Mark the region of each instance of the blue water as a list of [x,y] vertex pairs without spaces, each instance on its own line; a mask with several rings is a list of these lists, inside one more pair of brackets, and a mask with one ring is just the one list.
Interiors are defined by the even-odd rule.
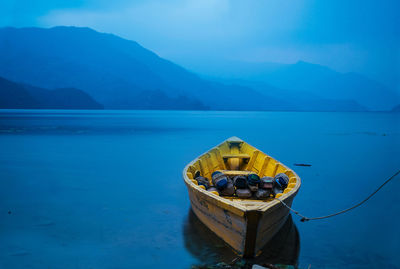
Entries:
[[[304,182],[293,204],[294,208],[309,216],[323,215],[343,209],[364,198],[400,167],[400,114],[380,113],[231,112],[123,111],[4,111],[0,113],[0,268],[188,268],[192,265],[207,264],[230,260],[235,255],[203,226],[190,211],[190,204],[181,174],[183,168],[189,161],[230,136],[237,136],[295,169]],[[290,252],[291,244],[301,246],[296,260],[302,268],[354,268],[400,268],[400,195],[400,178],[396,178],[363,206],[347,214],[320,221],[302,223],[293,215],[294,224],[289,241],[285,241],[285,247],[270,246],[270,253],[277,259]],[[293,163],[310,163],[312,167],[294,167]]]

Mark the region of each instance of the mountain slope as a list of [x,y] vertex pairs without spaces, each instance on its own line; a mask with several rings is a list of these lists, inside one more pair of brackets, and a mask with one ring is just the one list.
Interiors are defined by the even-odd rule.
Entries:
[[80,90],[72,88],[63,88],[51,90],[20,84],[10,81],[0,77],[0,108],[3,109],[101,109],[104,107],[96,102],[87,94]]
[[[340,102],[341,99],[353,100],[365,107],[372,110],[388,110],[400,101],[398,93],[377,82],[355,73],[347,73],[343,74],[321,65],[307,63],[301,61],[295,64],[279,64],[257,63],[233,62],[229,64],[223,64],[217,65],[210,69],[201,68],[196,70],[208,77],[213,76],[219,78],[219,81],[234,81],[235,83],[245,85],[258,84],[257,89],[263,93],[268,93],[274,96],[278,96],[283,93],[290,98],[298,99],[300,97],[304,99],[312,100],[316,98],[334,100]],[[278,93],[270,91],[271,86],[284,90]]]
[[[55,27],[50,29],[34,28],[0,28],[0,75],[8,79],[46,88],[77,88],[83,90],[108,109],[201,109],[230,110],[291,110],[314,111],[355,111],[366,110],[351,94],[333,99],[325,94],[317,95],[307,89],[300,94],[298,89],[285,91],[275,84],[273,80],[280,82],[290,81],[290,74],[278,73],[272,77],[272,86],[264,81],[262,87],[244,83],[224,83],[206,80],[167,60],[163,59],[133,41],[126,40],[111,34],[100,33],[88,28],[70,27]],[[263,69],[258,72],[250,65],[246,70],[249,79],[252,75],[263,76],[265,68],[270,72],[285,69],[287,65],[263,65]],[[291,85],[297,85],[293,78]]]
[[249,87],[265,95],[273,96],[277,96],[281,99],[285,100],[289,104],[292,109],[287,110],[306,111],[349,111],[353,112],[360,111],[367,111],[368,109],[364,106],[360,105],[358,102],[353,99],[349,98],[348,99],[342,98],[323,98],[313,93],[308,92],[300,90],[288,90],[272,86],[263,82],[254,81],[248,80],[237,79],[233,80],[222,80],[226,83],[229,81],[238,85],[241,85]]
[[302,62],[282,68],[270,73],[266,79],[267,82],[278,87],[282,87],[286,89],[299,90],[314,94],[325,98],[334,99],[353,99],[372,110],[389,110],[394,104],[398,103],[399,96],[397,94],[378,82],[374,81],[355,73],[347,73],[343,74],[332,70],[326,67],[318,65]]
[[[126,40],[110,34],[102,34],[88,28],[66,27],[56,27],[51,29],[31,28],[0,28],[0,75],[10,79],[48,88],[63,87],[73,87],[85,90],[107,108],[124,109],[134,109],[143,108],[142,103],[148,101],[150,107],[157,107],[158,100],[147,98],[148,94],[161,93],[168,98],[175,100],[182,98],[203,108],[204,104],[212,109],[257,110],[268,110],[268,104],[272,103],[267,97],[249,88],[212,83],[202,79],[181,67],[159,57],[150,51],[145,49],[135,42]],[[247,103],[242,102],[245,94]],[[226,97],[230,100],[222,102]]]
[[0,77],[0,108],[5,109],[9,108],[14,109],[18,109],[27,108],[25,109],[33,108],[37,108],[40,106],[39,101],[34,98],[22,85],[14,83],[8,80],[4,79]]

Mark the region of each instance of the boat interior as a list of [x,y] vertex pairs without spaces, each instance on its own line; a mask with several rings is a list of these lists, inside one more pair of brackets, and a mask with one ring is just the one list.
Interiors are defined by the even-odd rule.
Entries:
[[[260,178],[266,176],[274,177],[277,173],[285,173],[289,178],[289,183],[284,192],[276,195],[277,198],[291,191],[296,187],[297,177],[295,173],[279,162],[271,157],[250,145],[238,138],[234,137],[225,141],[199,157],[188,166],[186,172],[187,176],[196,187],[205,189],[204,186],[199,186],[197,182],[194,178],[194,175],[199,174],[209,180],[210,185],[212,185],[211,178],[211,174],[215,171],[220,171],[229,176],[242,175],[246,175],[250,173],[256,173]],[[234,196],[222,196],[222,197],[236,202],[240,202],[243,205],[255,205],[255,203],[266,202],[273,200],[273,197],[263,200],[240,199],[240,198]],[[211,192],[217,195],[219,195],[218,192]]]

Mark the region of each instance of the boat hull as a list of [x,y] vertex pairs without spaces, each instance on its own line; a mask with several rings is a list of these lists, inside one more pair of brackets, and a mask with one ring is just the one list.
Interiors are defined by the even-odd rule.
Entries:
[[[190,162],[183,170],[183,178],[188,190],[190,200],[193,211],[200,220],[212,231],[228,244],[239,256],[250,257],[258,256],[261,250],[281,228],[289,216],[289,209],[283,205],[280,200],[291,207],[294,198],[298,192],[302,181],[295,172],[275,159],[236,137],[232,137]],[[219,171],[231,177],[238,175],[246,175],[250,173],[256,173],[260,177],[268,176],[273,177],[281,173],[286,174],[289,179],[288,185],[283,192],[262,200],[242,199],[234,195],[230,197],[222,196],[219,192],[206,190],[205,186],[199,185],[195,177],[201,176],[208,179],[211,186],[213,171]]]
[[188,186],[189,197],[193,211],[200,220],[212,231],[216,234],[235,250],[239,255],[243,254],[246,230],[246,221],[244,215],[237,214],[233,213],[226,209],[219,207],[218,204],[203,193],[198,191],[190,186]]
[[[219,206],[217,200],[209,199],[209,196],[187,184],[191,206],[193,211],[200,220],[212,231],[223,240],[239,255],[245,257],[253,257],[261,254],[261,250],[273,237],[280,229],[286,221],[289,215],[289,210],[280,203],[275,203],[268,211],[260,211],[256,210],[252,211],[233,212],[228,209]],[[295,195],[292,195],[284,200],[286,204],[291,205]]]

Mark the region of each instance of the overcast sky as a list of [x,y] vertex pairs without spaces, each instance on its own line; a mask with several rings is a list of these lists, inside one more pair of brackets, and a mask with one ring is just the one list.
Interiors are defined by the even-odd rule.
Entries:
[[390,86],[399,88],[400,56],[400,21],[399,17],[400,1],[394,0],[375,1],[369,0],[232,0],[72,0],[1,0],[0,5],[0,26],[31,26],[48,27],[62,25],[87,26],[99,31],[113,33],[138,42],[161,56],[190,68],[202,65],[212,64],[216,61],[235,60],[255,62],[295,63],[300,60],[326,65],[340,72],[358,72],[380,81]]

